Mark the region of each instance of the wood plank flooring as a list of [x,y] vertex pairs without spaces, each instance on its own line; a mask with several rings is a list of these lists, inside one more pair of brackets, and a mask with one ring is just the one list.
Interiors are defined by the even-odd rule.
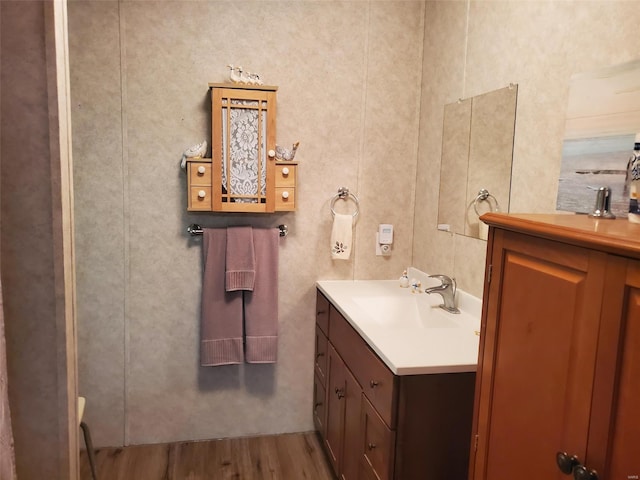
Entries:
[[[95,449],[98,480],[228,480],[335,480],[315,431],[294,434],[201,441]],[[86,453],[83,449],[80,456],[81,480],[91,480],[91,473]]]

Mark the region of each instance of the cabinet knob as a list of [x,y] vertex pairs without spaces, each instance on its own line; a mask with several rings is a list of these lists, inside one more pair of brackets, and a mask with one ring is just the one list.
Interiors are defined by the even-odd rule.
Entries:
[[369,383],[370,387],[373,388],[374,388],[379,385],[379,382],[372,380]]
[[288,191],[284,191],[283,193],[282,191],[282,198],[284,199],[288,199],[289,197],[289,193]]
[[282,170],[282,172],[283,176],[287,176],[289,173],[289,169],[288,167],[284,167]]
[[573,470],[573,476],[575,480],[598,480],[598,476],[596,470],[589,470],[583,465],[577,465]]
[[339,399],[343,398],[345,396],[343,388],[335,388],[335,393]]
[[271,150],[268,150],[268,154],[269,158],[274,158],[275,156],[275,151],[273,149],[269,149]]
[[368,449],[370,450],[374,450],[376,448],[376,444],[372,443],[368,443]]
[[206,194],[206,191],[204,190],[199,190],[198,193],[198,197],[202,199],[205,198]]
[[204,166],[200,165],[202,166],[199,166],[197,170],[198,174],[202,175],[203,174],[204,174],[206,170]]
[[569,456],[566,452],[557,452],[556,457],[556,462],[559,468],[564,474],[569,475],[573,472],[574,467],[580,465],[580,461],[576,455]]

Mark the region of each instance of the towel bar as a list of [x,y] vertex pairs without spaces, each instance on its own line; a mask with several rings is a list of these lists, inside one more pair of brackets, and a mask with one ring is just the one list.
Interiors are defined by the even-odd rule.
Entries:
[[[203,233],[203,228],[198,224],[192,224],[187,227],[187,231],[191,236],[202,235]],[[283,224],[278,226],[279,232],[279,236],[282,237],[286,236],[288,233],[288,226]]]

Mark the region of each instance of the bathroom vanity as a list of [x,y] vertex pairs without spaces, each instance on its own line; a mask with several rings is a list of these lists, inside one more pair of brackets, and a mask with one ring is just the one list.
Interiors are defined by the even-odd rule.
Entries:
[[[313,415],[316,427],[338,478],[372,480],[466,479],[471,435],[473,396],[478,345],[479,316],[450,314],[438,308],[441,298],[399,288],[397,282],[375,281],[320,281],[317,285],[314,397]],[[424,312],[416,314],[419,308],[426,308]]]
[[640,225],[631,224],[625,219],[607,220],[590,218],[585,215],[512,215],[492,213],[481,217],[490,226],[482,319],[482,328],[473,429],[476,448],[471,458],[470,479],[479,480],[518,478],[563,478],[563,473],[578,480],[640,478],[638,399],[640,395]]

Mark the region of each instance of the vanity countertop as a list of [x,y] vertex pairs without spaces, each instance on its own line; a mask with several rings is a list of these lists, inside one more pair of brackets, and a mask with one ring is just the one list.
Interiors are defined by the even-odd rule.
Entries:
[[[437,307],[443,302],[441,296],[436,294],[413,293],[410,288],[400,288],[398,280],[317,280],[317,287],[331,302],[377,354],[395,375],[406,375],[469,372],[475,371],[477,366],[481,309],[481,300],[459,290],[456,296],[461,314],[451,314]],[[409,277],[422,279],[422,289],[440,283],[416,270],[410,270]]]

